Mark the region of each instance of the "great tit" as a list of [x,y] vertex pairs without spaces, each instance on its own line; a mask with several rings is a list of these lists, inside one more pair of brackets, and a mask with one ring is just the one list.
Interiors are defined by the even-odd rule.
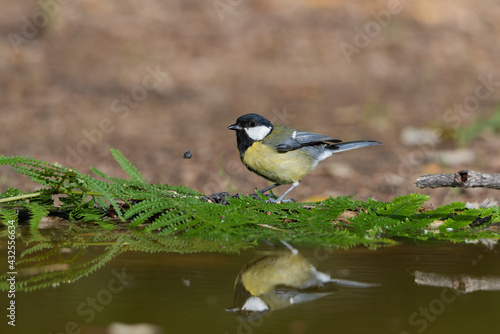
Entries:
[[383,144],[376,141],[359,141],[343,142],[337,139],[314,133],[299,131],[284,125],[273,123],[258,114],[247,114],[238,118],[235,124],[229,126],[228,129],[236,131],[237,145],[241,161],[251,171],[275,183],[257,192],[261,194],[280,185],[291,184],[293,185],[276,200],[270,198],[266,201],[277,203],[289,201],[283,199],[289,192],[300,184],[301,179],[315,168],[319,162],[339,152],[370,146]]
[[364,288],[378,286],[377,284],[364,283],[340,279],[332,279],[330,275],[319,271],[304,257],[294,248],[284,241],[281,241],[290,251],[281,251],[274,254],[261,257],[250,262],[242,269],[236,279],[234,288],[235,292],[233,307],[225,311],[236,313],[241,317],[250,320],[261,316],[270,311],[284,308],[296,304],[311,301],[329,295],[338,290],[338,286],[357,287]]

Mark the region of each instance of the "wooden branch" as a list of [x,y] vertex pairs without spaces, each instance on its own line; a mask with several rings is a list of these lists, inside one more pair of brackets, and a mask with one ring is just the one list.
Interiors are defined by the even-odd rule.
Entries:
[[462,187],[466,188],[481,187],[500,189],[500,174],[494,173],[481,173],[465,169],[456,173],[448,174],[435,174],[421,175],[417,180],[416,185],[421,188],[453,187]]

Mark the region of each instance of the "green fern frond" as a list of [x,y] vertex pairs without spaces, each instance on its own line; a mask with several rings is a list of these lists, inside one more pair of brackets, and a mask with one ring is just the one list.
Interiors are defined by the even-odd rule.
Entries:
[[190,215],[185,213],[179,212],[165,212],[157,218],[154,221],[150,226],[146,227],[146,231],[152,231],[158,229],[163,229],[162,234],[170,234],[178,232],[179,233],[183,233],[187,227],[184,223],[189,223]]
[[392,200],[386,207],[377,211],[377,214],[382,216],[399,217],[408,217],[416,213],[421,207],[425,202],[429,200],[429,196],[420,194],[411,194],[397,197]]
[[0,222],[1,222],[5,225],[9,224],[9,222],[13,222],[16,227],[18,223],[18,213],[16,210],[12,209],[4,208],[0,207]]
[[0,165],[10,165],[12,169],[19,173],[27,176],[37,183],[50,187],[57,187],[60,180],[69,170],[69,169],[29,157],[18,156],[7,157],[2,155],[0,158]]
[[31,214],[31,217],[30,222],[31,220],[30,227],[33,231],[34,230],[38,229],[38,227],[42,218],[48,215],[49,211],[46,206],[43,206],[39,204],[35,203],[30,203],[27,206]]
[[29,248],[21,252],[20,257],[21,258],[26,257],[24,256],[32,255],[32,254],[45,249],[52,249],[53,247],[53,245],[49,243],[43,242],[39,243],[36,244],[36,245]]
[[164,211],[169,210],[175,208],[175,204],[170,200],[156,194],[149,198],[140,202],[136,203],[126,210],[124,217],[126,219],[132,219],[130,226],[132,227],[136,227],[144,222],[153,216]]
[[116,149],[111,148],[111,152],[116,161],[119,163],[123,170],[127,173],[129,177],[131,182],[140,183],[145,183],[145,179],[135,166],[132,165],[129,160],[127,160],[121,152]]
[[[229,205],[224,206],[203,201],[202,194],[188,187],[146,183],[144,178],[130,162],[117,150],[111,149],[113,155],[130,179],[112,177],[97,169],[91,168],[95,178],[81,172],[27,157],[0,157],[0,164],[9,165],[20,173],[28,176],[45,187],[38,192],[24,193],[12,188],[0,196],[0,219],[12,216],[12,211],[17,209],[28,210],[33,217],[30,227],[34,233],[41,217],[56,210],[63,212],[77,222],[95,222],[103,229],[110,229],[114,227],[115,212],[122,222],[127,222],[131,232],[137,226],[142,225],[140,231],[149,234],[173,235],[184,238],[227,242],[244,240],[250,244],[263,239],[278,240],[293,240],[314,245],[334,245],[350,247],[359,244],[375,247],[381,243],[391,243],[390,238],[398,237],[417,238],[423,240],[428,238],[462,240],[476,236],[498,237],[495,233],[470,224],[478,218],[487,216],[497,220],[500,216],[499,209],[466,209],[462,202],[429,210],[421,208],[428,196],[416,194],[397,197],[388,203],[372,200],[358,201],[350,197],[331,198],[317,203],[266,203],[248,196],[226,198]],[[437,233],[427,233],[430,225],[436,221],[442,222]],[[59,194],[60,208],[55,208],[52,197]],[[37,255],[32,258],[43,259]]]
[[102,194],[102,195],[110,204],[115,210],[117,214],[121,221],[125,221],[122,210],[120,206],[117,201],[121,194],[117,194],[109,191],[110,187],[108,183],[99,180],[93,179],[89,177],[86,181],[90,185],[93,190]]
[[131,220],[130,227],[136,227],[144,223],[149,219],[158,214],[165,211],[165,209],[162,205],[161,206],[162,202],[148,202],[144,204],[148,204],[150,205],[145,205],[141,207],[150,207],[144,211],[141,211]]
[[70,213],[70,219],[77,221],[86,222],[97,222],[98,224],[102,222],[104,223],[103,218],[103,213],[99,208],[91,206],[80,206],[82,207],[77,207],[73,210]]

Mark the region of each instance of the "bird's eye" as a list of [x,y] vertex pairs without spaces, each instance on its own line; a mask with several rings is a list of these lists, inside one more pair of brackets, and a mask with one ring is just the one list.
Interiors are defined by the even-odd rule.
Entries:
[[256,126],[256,122],[255,121],[251,121],[249,124],[250,127],[255,127]]

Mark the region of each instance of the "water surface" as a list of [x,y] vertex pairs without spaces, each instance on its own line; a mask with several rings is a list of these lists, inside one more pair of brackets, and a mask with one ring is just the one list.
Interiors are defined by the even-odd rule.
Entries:
[[[7,325],[4,314],[2,327],[13,333],[105,333],[110,324],[116,322],[131,324],[144,323],[155,325],[165,333],[433,333],[499,333],[498,310],[500,306],[500,291],[495,290],[495,284],[500,278],[500,257],[497,251],[480,244],[473,245],[429,242],[419,243],[407,240],[396,246],[371,250],[361,247],[344,250],[327,250],[320,248],[298,248],[301,254],[310,260],[320,271],[330,273],[332,277],[381,284],[371,288],[343,288],[325,297],[271,312],[254,321],[245,321],[224,310],[233,305],[233,287],[235,279],[242,268],[254,258],[274,252],[275,248],[265,244],[253,249],[247,249],[238,254],[205,253],[183,254],[162,252],[154,253],[135,251],[124,252],[83,278],[30,292],[17,292],[15,297],[17,309],[15,329]],[[107,245],[88,247],[83,257],[91,258],[103,253]],[[1,238],[0,262],[5,269],[7,264],[6,238]],[[34,244],[26,245],[18,238],[17,249],[18,253]],[[65,256],[75,253],[75,249],[64,247]],[[7,292],[2,291],[2,300],[6,300]],[[416,272],[420,285],[414,281]]]

